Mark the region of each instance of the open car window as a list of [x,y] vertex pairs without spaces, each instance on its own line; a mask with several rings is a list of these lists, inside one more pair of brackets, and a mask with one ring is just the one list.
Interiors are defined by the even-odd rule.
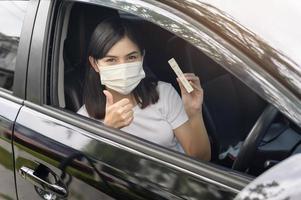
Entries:
[[[87,51],[89,40],[94,29],[99,22],[107,18],[114,16],[129,20],[133,23],[143,37],[146,51],[144,60],[147,74],[172,85],[180,96],[180,90],[176,80],[176,76],[168,64],[169,58],[175,58],[183,72],[195,73],[200,79],[204,92],[203,116],[211,143],[212,157],[211,162],[225,167],[232,168],[239,151],[246,138],[262,114],[269,104],[249,87],[226,69],[230,66],[237,64],[229,61],[233,55],[228,51],[222,48],[214,49],[220,45],[213,43],[211,47],[201,43],[209,37],[204,34],[196,35],[188,31],[190,27],[187,23],[185,29],[170,19],[150,18],[132,14],[127,11],[97,5],[81,3],[73,3],[66,7],[63,23],[60,27],[62,31],[58,43],[60,51],[57,57],[59,64],[58,74],[55,78],[57,87],[53,88],[55,92],[52,100],[52,104],[74,114],[83,106],[83,92],[85,75],[87,71]],[[298,144],[301,139],[298,127],[281,114],[277,114],[266,130],[267,134],[259,144],[259,149],[255,156],[257,162],[253,162],[243,171],[256,176],[294,152],[298,152],[300,148]],[[281,143],[285,137],[285,143]],[[218,55],[213,55],[214,51]],[[281,154],[276,153],[281,150]]]

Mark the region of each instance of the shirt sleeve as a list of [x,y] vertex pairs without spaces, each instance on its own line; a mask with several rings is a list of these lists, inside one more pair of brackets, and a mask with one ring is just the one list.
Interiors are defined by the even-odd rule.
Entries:
[[87,117],[93,119],[97,121],[103,122],[105,120],[101,119],[97,119],[93,118],[89,115],[85,106],[84,104],[77,112],[77,114]]
[[86,109],[85,105],[83,105],[77,112],[77,114],[87,117],[89,117],[89,115]]
[[188,117],[185,111],[184,106],[182,100],[180,96],[171,84],[167,83],[165,83],[160,92],[160,98],[163,98],[163,108],[167,122],[172,125],[172,129],[176,129],[187,121],[188,121]]

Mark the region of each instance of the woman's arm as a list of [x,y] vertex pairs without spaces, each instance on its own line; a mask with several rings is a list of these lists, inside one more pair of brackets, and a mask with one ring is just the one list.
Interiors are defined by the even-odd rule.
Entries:
[[201,87],[200,82],[198,77],[191,73],[184,74],[187,79],[191,84],[194,89],[191,93],[188,93],[180,81],[177,78],[181,91],[182,99],[184,106],[186,112],[189,118],[187,122],[182,125],[174,130],[175,135],[188,155],[199,158],[200,159],[209,161],[211,158],[211,149],[209,140],[206,129],[204,123],[202,114],[203,92]]
[[200,158],[198,159],[209,161],[211,158],[211,150],[209,141],[206,129],[204,125],[203,118],[200,110],[198,115],[197,113],[193,116],[189,116],[189,120],[185,123],[179,127],[174,130],[174,132],[178,140],[181,144],[184,149],[185,153],[193,157]]

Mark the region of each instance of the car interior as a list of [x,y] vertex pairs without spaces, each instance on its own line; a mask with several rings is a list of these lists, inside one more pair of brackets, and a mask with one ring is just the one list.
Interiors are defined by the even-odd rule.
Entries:
[[[76,112],[82,105],[83,82],[85,73],[87,66],[86,52],[89,39],[94,29],[99,22],[108,17],[115,16],[128,19],[135,24],[139,33],[143,35],[146,51],[144,65],[147,76],[154,76],[159,80],[171,83],[179,93],[180,91],[176,81],[176,76],[168,64],[168,60],[173,57],[177,61],[183,72],[192,72],[199,76],[204,92],[203,114],[212,147],[212,158],[211,162],[222,166],[232,168],[240,146],[252,129],[252,128],[269,104],[241,81],[226,70],[205,54],[189,43],[180,37],[156,25],[131,14],[116,10],[98,6],[78,3],[74,3],[69,14],[65,39],[63,41],[63,55],[64,87],[63,95],[64,93],[65,105],[59,105],[69,111]],[[256,155],[253,155],[252,162],[249,162],[248,168],[242,171],[255,176],[292,154],[301,151],[301,131],[285,117],[278,112],[268,127],[265,135],[257,146]]]

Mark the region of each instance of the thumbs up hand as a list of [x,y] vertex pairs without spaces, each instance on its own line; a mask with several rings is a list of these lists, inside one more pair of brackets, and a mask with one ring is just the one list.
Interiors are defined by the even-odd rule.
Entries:
[[133,105],[131,104],[129,99],[125,98],[115,103],[114,103],[112,94],[109,91],[105,90],[103,91],[106,97],[106,111],[104,120],[104,124],[111,127],[115,128],[119,128],[119,129],[129,125],[133,120]]

